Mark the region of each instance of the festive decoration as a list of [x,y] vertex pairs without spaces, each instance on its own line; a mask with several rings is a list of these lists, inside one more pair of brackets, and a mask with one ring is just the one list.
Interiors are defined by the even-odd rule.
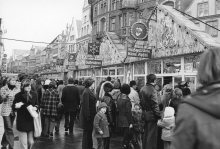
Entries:
[[75,62],[76,60],[77,54],[75,53],[70,53],[69,55],[68,62]]

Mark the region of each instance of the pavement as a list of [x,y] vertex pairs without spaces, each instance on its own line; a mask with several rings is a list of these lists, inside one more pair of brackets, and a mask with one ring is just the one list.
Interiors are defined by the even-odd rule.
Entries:
[[[74,133],[70,135],[69,134],[65,134],[64,129],[64,120],[62,120],[60,128],[60,134],[56,135],[55,133],[53,139],[41,138],[36,139],[35,142],[35,143],[32,149],[67,149],[71,148],[76,149],[81,149],[82,143],[82,128],[81,130],[78,126],[77,128],[77,122],[74,128]],[[122,138],[118,136],[115,136],[111,138],[110,149],[120,149]],[[1,140],[4,130],[3,119],[0,116],[0,138]],[[17,139],[15,142],[14,149],[19,149],[19,142]],[[94,145],[92,146],[96,149],[97,147],[96,139],[94,137],[93,139]],[[16,129],[14,125],[14,135],[17,136],[18,132],[17,133]]]

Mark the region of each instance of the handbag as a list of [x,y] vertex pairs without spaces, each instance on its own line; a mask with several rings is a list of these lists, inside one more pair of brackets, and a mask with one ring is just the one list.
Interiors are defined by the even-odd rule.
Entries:
[[29,105],[28,107],[27,105],[27,110],[28,110],[30,114],[33,118],[38,117],[38,114],[36,110],[33,109],[35,108],[31,105]]
[[39,115],[36,117],[34,117],[34,137],[40,137],[42,131],[41,118],[40,113],[36,113]]

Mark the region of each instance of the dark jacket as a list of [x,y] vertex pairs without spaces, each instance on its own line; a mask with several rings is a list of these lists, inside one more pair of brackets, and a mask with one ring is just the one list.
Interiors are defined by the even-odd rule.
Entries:
[[82,100],[82,95],[85,88],[84,86],[80,85],[77,86],[78,90],[79,88],[80,99],[80,103]]
[[51,116],[56,117],[58,113],[58,107],[59,99],[59,95],[56,89],[55,89],[49,88],[51,89],[47,89],[44,94],[42,100],[41,105],[42,111],[41,111],[44,116]]
[[93,128],[93,121],[96,114],[96,100],[95,95],[91,92],[89,88],[85,88],[85,89],[82,96],[82,100],[80,112],[80,124],[81,128],[86,129],[92,130]]
[[79,90],[76,86],[72,85],[68,85],[64,87],[62,92],[62,96],[61,100],[64,106],[64,110],[67,111],[73,111],[77,110],[80,104],[80,95]]
[[102,102],[105,102],[107,105],[108,106],[107,109],[106,113],[108,121],[110,124],[111,125],[113,125],[115,116],[116,115],[116,111],[115,104],[113,100],[111,95],[109,93],[105,93],[104,98],[103,96]]
[[[31,91],[30,93],[32,97],[31,96],[27,102],[27,94],[25,93],[20,92],[15,95],[15,99],[14,99],[12,107],[15,111],[17,111],[16,127],[18,131],[25,132],[35,131],[34,130],[34,128],[33,117],[32,117],[27,109],[27,106],[31,105],[33,106],[37,106],[38,104],[37,99],[37,95],[36,93]],[[21,102],[22,102],[25,104],[18,109],[15,109],[15,104]]]
[[[108,125],[109,125],[106,115],[102,113],[98,112],[95,117],[94,120],[94,137],[97,138],[104,138],[109,137],[109,129]],[[103,133],[103,135],[102,135],[98,132],[102,131]]]
[[129,127],[129,125],[133,123],[132,118],[132,114],[131,110],[132,106],[130,100],[128,96],[124,94],[120,94],[118,100],[117,99],[117,104],[118,114],[119,112],[117,119],[118,123],[118,127]]
[[139,94],[140,94],[140,101],[141,99],[140,103],[142,107],[143,111],[152,111],[154,116],[154,120],[155,122],[159,119],[161,114],[160,111],[158,103],[157,92],[152,84],[146,84],[146,86],[142,87]]
[[206,87],[200,88],[197,92],[190,96],[186,97],[183,102],[179,107],[176,120],[176,127],[174,136],[173,145],[174,149],[219,149],[220,147],[220,118],[220,83],[215,84],[211,84]]

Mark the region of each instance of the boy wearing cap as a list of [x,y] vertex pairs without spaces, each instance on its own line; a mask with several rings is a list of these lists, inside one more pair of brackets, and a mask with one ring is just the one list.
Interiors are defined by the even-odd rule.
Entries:
[[97,140],[98,148],[96,149],[104,149],[109,148],[109,145],[107,139],[110,135],[109,134],[109,129],[108,125],[109,125],[107,118],[105,114],[107,109],[107,104],[104,102],[103,102],[98,106],[98,110],[99,110],[94,119],[94,137],[98,139]]

